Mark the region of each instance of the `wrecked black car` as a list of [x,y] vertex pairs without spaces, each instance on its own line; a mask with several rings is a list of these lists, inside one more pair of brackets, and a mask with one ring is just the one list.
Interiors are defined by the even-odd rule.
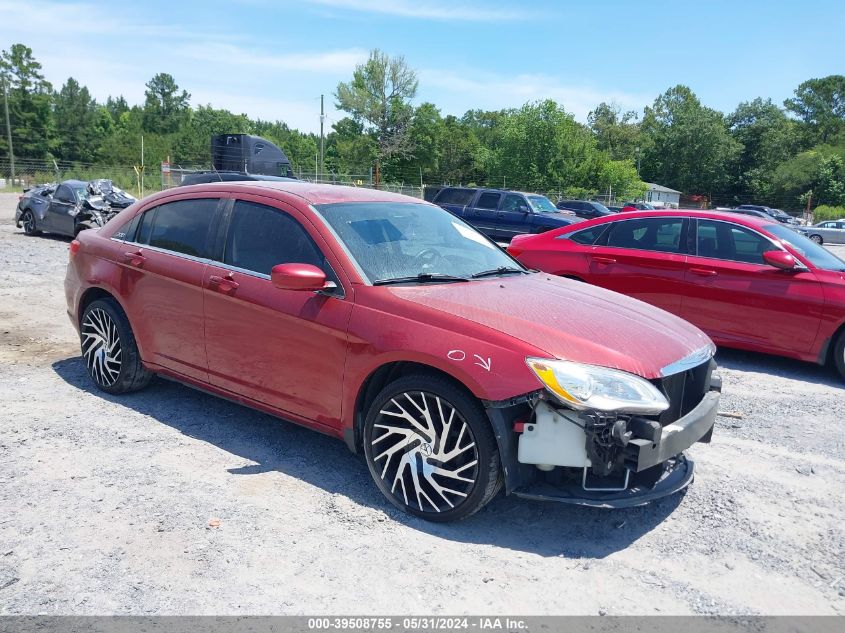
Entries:
[[116,214],[136,201],[134,197],[114,186],[111,180],[98,179],[93,181],[67,180],[62,182],[38,186],[27,191],[21,196],[16,210],[15,219],[16,227],[23,228],[26,235],[36,235],[42,232],[46,232],[74,237],[82,230],[101,227]]

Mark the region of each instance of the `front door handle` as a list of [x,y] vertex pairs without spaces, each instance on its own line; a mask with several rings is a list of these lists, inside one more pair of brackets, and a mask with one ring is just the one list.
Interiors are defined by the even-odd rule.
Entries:
[[215,288],[220,292],[227,294],[231,293],[239,287],[239,282],[234,281],[232,273],[228,273],[225,277],[216,275],[209,276],[209,285]]
[[594,262],[605,264],[611,264],[616,263],[617,260],[615,258],[603,256],[597,256],[593,255],[592,258]]
[[141,251],[139,250],[135,252],[124,252],[124,260],[130,265],[134,267],[142,267],[146,260],[146,258]]
[[711,269],[699,268],[690,268],[690,273],[700,276],[715,276],[718,274],[716,270]]

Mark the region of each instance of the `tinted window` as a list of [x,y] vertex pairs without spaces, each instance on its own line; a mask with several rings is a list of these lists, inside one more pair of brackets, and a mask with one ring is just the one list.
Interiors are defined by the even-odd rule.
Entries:
[[567,238],[579,244],[588,245],[594,244],[607,227],[607,226],[603,224],[573,233],[573,234],[559,236],[557,239],[562,239]]
[[[184,200],[163,204],[155,209],[155,215],[152,219],[145,217],[142,226],[142,233],[146,233],[148,220],[152,220],[152,225],[147,243],[152,246],[197,257],[209,257],[209,236],[211,224],[218,202],[216,199],[197,199],[195,200]],[[148,211],[144,216],[150,216],[152,212]]]
[[114,238],[131,242],[135,241],[135,235],[142,216],[140,215],[136,215],[131,220],[127,222],[114,234]]
[[303,263],[315,265],[328,273],[328,267],[321,252],[305,230],[295,219],[278,209],[251,202],[237,201],[234,206],[233,214],[228,232],[224,254],[224,263],[247,270],[268,275],[275,265],[286,263]]
[[527,207],[527,206],[523,198],[520,196],[512,194],[508,194],[505,198],[502,207],[502,211],[516,211],[520,210],[520,207]]
[[501,195],[497,193],[489,193],[489,192],[481,195],[476,206],[482,209],[497,209]]
[[611,227],[607,246],[675,253],[682,253],[684,249],[682,238],[684,222],[682,218],[645,218],[640,219],[616,222]]
[[466,189],[444,189],[437,197],[437,202],[450,204],[465,205],[469,204],[474,196],[476,190]]
[[734,224],[705,220],[699,220],[697,238],[697,252],[699,256],[756,264],[765,264],[762,255],[765,251],[776,249],[771,241],[752,231]]

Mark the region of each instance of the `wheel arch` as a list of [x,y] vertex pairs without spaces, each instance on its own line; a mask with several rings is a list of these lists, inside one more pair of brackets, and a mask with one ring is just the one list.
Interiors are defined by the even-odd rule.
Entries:
[[344,441],[353,453],[357,453],[362,450],[363,442],[363,427],[366,413],[373,401],[385,386],[398,379],[409,375],[420,374],[439,377],[445,379],[474,399],[483,407],[483,403],[464,382],[453,375],[439,368],[419,361],[397,360],[384,363],[372,371],[361,384],[357,392],[352,418],[352,426],[344,428]]
[[98,286],[93,286],[86,289],[80,297],[76,316],[77,320],[77,325],[81,325],[82,318],[85,310],[92,302],[101,299],[112,299],[119,305],[122,311],[126,314],[126,310],[122,303],[115,293],[110,292],[108,289]]
[[826,365],[834,360],[834,356],[835,348],[840,336],[845,336],[845,320],[838,325],[829,338],[825,340],[819,352],[817,363],[820,365]]

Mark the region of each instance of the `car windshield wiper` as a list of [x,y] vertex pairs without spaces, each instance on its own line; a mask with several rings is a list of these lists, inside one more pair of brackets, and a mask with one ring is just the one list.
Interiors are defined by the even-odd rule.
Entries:
[[372,285],[384,285],[406,283],[429,283],[452,282],[469,282],[469,278],[438,273],[421,273],[417,275],[402,277],[382,279],[374,281]]
[[515,273],[522,274],[526,272],[525,270],[513,267],[502,266],[497,268],[476,273],[471,276],[473,279],[478,278],[497,275],[506,274],[513,274]]

